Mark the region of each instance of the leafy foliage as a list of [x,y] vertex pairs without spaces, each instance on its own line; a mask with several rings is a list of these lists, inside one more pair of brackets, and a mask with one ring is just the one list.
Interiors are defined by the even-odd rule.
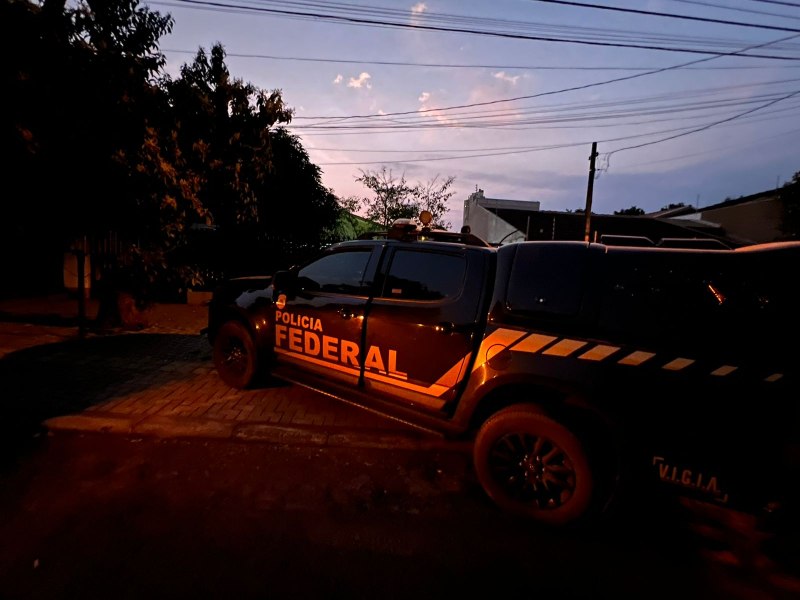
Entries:
[[645,214],[645,210],[635,206],[629,207],[631,208],[623,209],[618,211],[614,211],[614,215],[636,216],[640,216]]
[[433,216],[433,223],[440,228],[447,229],[452,225],[444,220],[447,210],[447,202],[455,192],[451,189],[455,176],[449,176],[441,181],[438,175],[425,183],[410,184],[406,181],[404,173],[398,178],[384,165],[380,171],[362,170],[356,181],[361,183],[374,194],[371,198],[361,198],[360,203],[365,210],[367,218],[388,228],[394,220],[402,218],[413,218],[418,216],[422,210],[428,210]]
[[784,185],[780,192],[784,211],[781,229],[786,239],[796,240],[800,238],[800,171],[794,173],[792,179]]
[[127,243],[114,264],[104,266],[106,283],[172,281],[196,284],[199,270],[209,271],[209,264],[190,266],[197,252],[188,247],[194,225],[213,225],[216,252],[204,251],[218,262],[210,270],[229,271],[232,265],[253,268],[243,257],[257,257],[263,270],[297,252],[319,247],[341,211],[332,192],[322,186],[320,169],[311,163],[299,140],[280,126],[291,121],[292,111],[285,105],[280,90],[265,91],[230,75],[221,45],[199,51],[174,80],[163,75],[164,58],[159,49],[159,39],[172,30],[173,20],[131,0],[85,0],[67,5],[63,0],[48,0],[41,4],[22,0],[8,0],[0,5],[0,26],[6,58],[0,78],[10,104],[0,117],[0,149],[5,157],[6,187],[25,193],[4,195],[2,208],[14,228],[0,250],[16,247],[43,248],[41,256],[60,255],[74,239],[100,240],[110,232]]
[[434,178],[423,184],[418,184],[415,190],[415,195],[417,196],[420,210],[428,210],[432,215],[435,226],[442,229],[449,229],[452,225],[444,219],[447,212],[447,201],[453,196],[454,192],[451,188],[455,180],[455,176],[449,176],[440,182],[438,174]]

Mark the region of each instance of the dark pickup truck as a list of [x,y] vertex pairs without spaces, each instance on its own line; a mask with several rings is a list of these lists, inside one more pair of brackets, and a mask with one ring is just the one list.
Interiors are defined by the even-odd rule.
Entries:
[[800,321],[796,292],[800,243],[788,242],[729,249],[630,247],[578,242],[523,242],[495,248],[468,234],[433,231],[404,220],[383,235],[335,244],[311,262],[269,277],[234,280],[217,290],[210,304],[208,332],[219,376],[236,389],[252,386],[265,372],[454,438],[474,440],[474,470],[487,495],[502,508],[554,526],[575,523],[601,511],[625,490],[659,489],[742,510],[758,511],[784,502],[797,474],[793,459],[798,421],[798,368]]

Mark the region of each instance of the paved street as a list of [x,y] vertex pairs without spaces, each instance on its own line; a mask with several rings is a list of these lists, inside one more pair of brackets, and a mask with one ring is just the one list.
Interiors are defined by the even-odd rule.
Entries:
[[[154,307],[148,326],[136,332],[91,333],[84,339],[78,339],[74,301],[52,299],[0,304],[0,344],[5,354],[0,371],[6,392],[1,405],[6,433],[34,432],[42,423],[48,430],[105,431],[169,437],[229,438],[329,445],[351,444],[434,445],[441,441],[438,437],[298,387],[277,382],[249,391],[234,390],[221,381],[212,366],[210,343],[201,332],[206,323],[206,306],[162,305]],[[97,309],[91,305],[86,313],[90,315]]]

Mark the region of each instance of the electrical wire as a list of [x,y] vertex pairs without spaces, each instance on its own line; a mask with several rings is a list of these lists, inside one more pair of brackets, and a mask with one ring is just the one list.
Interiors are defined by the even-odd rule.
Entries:
[[698,0],[672,0],[673,2],[717,8],[725,10],[770,16],[795,20],[800,20],[800,16],[793,16],[780,13],[772,13],[768,12],[729,6],[710,2],[706,2]]
[[791,32],[800,32],[800,29],[770,25],[728,20],[677,14],[620,7],[578,2],[569,0],[530,0],[536,2],[563,5],[581,8],[586,8],[647,16],[652,16],[715,24],[719,24],[776,31]]
[[640,73],[582,85],[575,86],[528,95],[496,100],[437,108],[385,113],[374,113],[363,115],[337,116],[319,116],[313,117],[299,116],[294,119],[306,119],[310,120],[335,119],[339,120],[396,116],[434,112],[438,113],[460,109],[491,105],[522,100],[526,100],[569,92],[578,91],[625,81],[678,69],[717,59],[726,56],[738,56],[749,50],[800,37],[800,33],[768,42],[749,46],[734,52],[708,57]]
[[613,154],[628,150],[636,149],[672,140],[681,137],[706,130],[718,125],[743,117],[787,99],[791,98],[800,94],[800,90],[795,91],[780,98],[772,100],[761,105],[725,119],[704,125],[704,126],[682,133],[657,140],[641,144],[619,148],[606,154],[609,159]]
[[[540,70],[553,71],[647,71],[657,69],[662,67],[643,66],[639,67],[627,66],[585,66],[511,65],[477,64],[427,63],[400,61],[389,61],[356,59],[289,56],[230,52],[226,51],[225,56],[232,58],[247,58],[267,60],[342,64],[355,64],[389,66],[458,69]],[[688,67],[685,70],[742,70],[763,69],[764,65],[739,65]],[[161,51],[168,54],[179,54],[196,55],[198,50],[162,49]],[[770,65],[771,69],[800,68],[800,65],[790,64]]]
[[[354,16],[315,12],[251,6],[239,4],[229,4],[207,0],[175,0],[175,2],[152,2],[152,4],[171,6],[187,5],[204,9],[231,13],[236,12],[247,14],[252,12],[300,19],[335,22],[343,24],[430,31],[479,35],[502,38],[557,43],[579,44],[600,47],[640,49],[683,53],[706,54],[718,54],[708,50],[697,48],[677,48],[654,44],[628,43],[550,36],[486,30],[463,27],[448,27],[437,25],[427,25],[419,23],[398,22]],[[775,60],[800,60],[800,58],[778,55],[742,54],[750,58],[767,58]],[[800,32],[800,28],[792,31]]]

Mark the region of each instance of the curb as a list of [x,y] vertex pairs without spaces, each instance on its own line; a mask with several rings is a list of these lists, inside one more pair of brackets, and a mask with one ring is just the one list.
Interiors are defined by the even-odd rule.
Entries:
[[433,435],[424,437],[414,431],[404,434],[380,430],[346,431],[332,432],[328,429],[311,427],[294,427],[280,426],[269,423],[231,423],[203,418],[158,416],[133,418],[111,415],[74,414],[47,419],[43,424],[48,431],[104,433],[135,435],[162,438],[185,438],[224,439],[248,442],[258,442],[282,445],[309,445],[323,447],[375,448],[401,450],[445,450],[457,452],[471,452],[471,442],[456,441]]

